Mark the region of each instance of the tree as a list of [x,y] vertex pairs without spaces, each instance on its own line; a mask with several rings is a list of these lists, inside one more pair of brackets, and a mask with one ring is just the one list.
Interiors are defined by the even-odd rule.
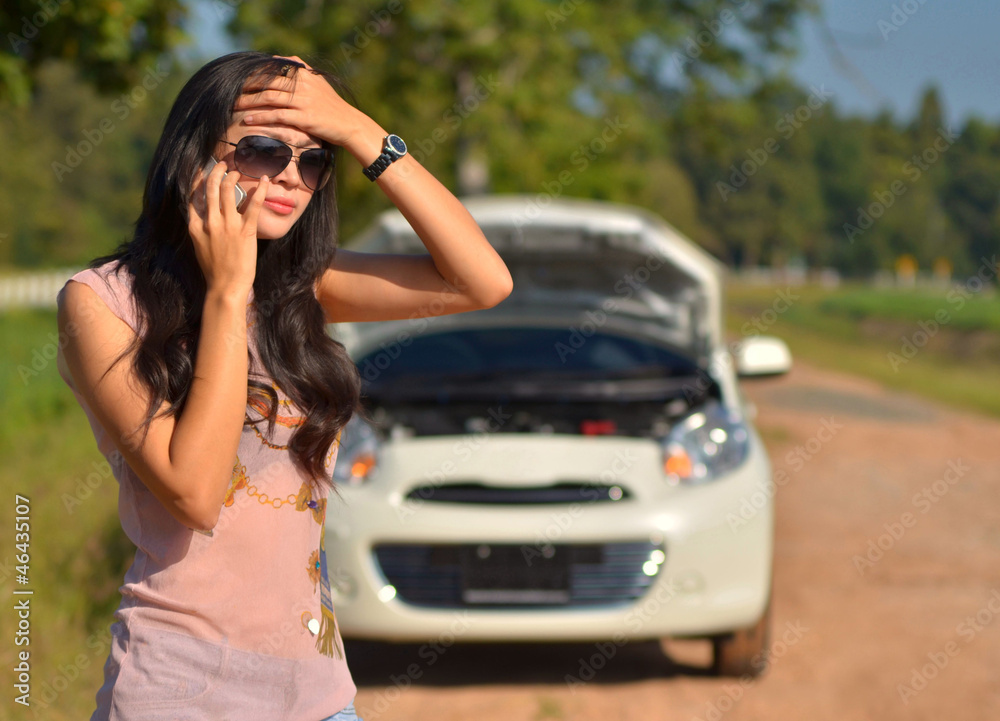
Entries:
[[[270,2],[239,4],[230,30],[256,47],[280,54],[296,54],[315,64],[327,62],[353,86],[361,108],[388,129],[405,128],[415,157],[460,194],[490,191],[546,192],[545,183],[570,195],[600,184],[609,199],[631,200],[621,189],[642,183],[643,164],[615,165],[630,156],[629,148],[642,147],[666,159],[672,150],[664,129],[671,106],[696,86],[723,78],[742,82],[761,71],[767,60],[790,51],[789,29],[811,0],[723,0],[595,3],[578,0],[499,0],[469,3],[452,0],[389,0],[381,5],[355,0],[333,3]],[[360,173],[348,173],[342,188],[354,211],[364,215],[383,201],[372,198]],[[592,173],[613,172],[620,189],[596,180]]]
[[40,67],[30,105],[0,114],[0,132],[7,142],[7,157],[0,167],[0,239],[0,265],[26,267],[75,265],[107,252],[130,234],[140,210],[147,169],[169,108],[186,76],[184,72],[170,73],[153,89],[110,97],[98,95],[91,85],[82,81],[77,69],[68,62],[51,60]]
[[972,118],[964,127],[960,137],[946,156],[948,171],[946,185],[942,188],[941,199],[946,212],[958,231],[967,239],[968,252],[965,257],[951,249],[945,255],[952,259],[956,271],[974,272],[983,256],[988,257],[1000,251],[1000,129],[989,126],[980,119]]
[[141,83],[150,66],[162,62],[164,53],[184,41],[185,35],[179,28],[187,10],[182,0],[115,0],[108,2],[93,0],[6,0],[0,8],[0,27],[4,30],[5,41],[0,49],[0,99],[22,107],[27,103],[37,80],[38,71],[48,60],[59,59],[71,62],[78,68],[83,78],[92,83],[102,92],[122,92]]

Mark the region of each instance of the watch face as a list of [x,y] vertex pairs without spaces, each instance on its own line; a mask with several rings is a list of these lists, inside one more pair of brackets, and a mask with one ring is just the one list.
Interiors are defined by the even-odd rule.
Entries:
[[387,138],[387,143],[394,152],[399,155],[404,155],[407,151],[407,147],[404,141],[398,135],[390,134]]

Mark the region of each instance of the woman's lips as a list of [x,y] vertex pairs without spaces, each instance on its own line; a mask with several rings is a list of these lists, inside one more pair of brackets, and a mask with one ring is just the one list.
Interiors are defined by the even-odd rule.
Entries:
[[264,202],[264,206],[277,213],[285,215],[290,214],[294,211],[294,205],[290,202],[285,201],[282,199],[266,199]]

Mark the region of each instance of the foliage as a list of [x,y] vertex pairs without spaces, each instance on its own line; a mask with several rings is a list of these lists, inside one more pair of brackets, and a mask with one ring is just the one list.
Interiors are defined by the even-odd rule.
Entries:
[[[318,3],[273,0],[261,3],[215,2],[216,12],[232,15],[229,29],[244,45],[302,57],[345,77],[360,108],[387,129],[404,135],[414,155],[459,196],[481,192],[532,193],[539,209],[555,196],[575,196],[626,202],[652,209],[728,264],[832,266],[853,277],[893,269],[899,256],[911,253],[922,271],[945,258],[958,278],[973,273],[1000,246],[1000,128],[974,117],[962,128],[945,128],[940,97],[934,87],[926,88],[915,118],[903,122],[884,113],[871,119],[844,116],[824,87],[800,87],[774,68],[794,51],[793,21],[814,6],[809,0],[736,0],[587,3],[577,0],[497,0],[487,3],[430,0]],[[28,105],[0,115],[0,128],[9,141],[7,162],[0,164],[0,266],[80,265],[128,235],[138,212],[147,163],[175,93],[195,68],[174,62],[124,93],[94,90],[94,69],[69,50],[47,54],[77,58],[76,66],[50,60],[34,67],[35,88]],[[338,170],[343,238],[347,240],[390,204],[347,157]],[[114,128],[98,133],[102,121]]]
[[[688,89],[718,75],[735,82],[750,82],[763,73],[763,57],[790,52],[789,29],[808,0],[708,0],[696,3],[685,0],[590,2],[579,0],[509,0],[469,3],[452,0],[393,0],[377,3],[355,0],[333,3],[302,3],[292,0],[240,4],[230,29],[255,47],[302,57],[314,64],[330,66],[353,87],[360,107],[389,130],[404,133],[417,159],[458,193],[537,191],[543,197],[565,194],[629,201],[677,212],[672,220],[683,230],[706,242],[710,240],[694,209],[691,186],[674,160],[666,124],[671,109]],[[360,173],[348,173],[343,191],[344,207],[365,217],[389,204],[370,188]]]
[[181,84],[183,73],[171,65],[156,73],[147,84],[118,95],[99,95],[74,68],[63,62],[48,62],[38,70],[35,97],[26,108],[14,108],[0,116],[0,131],[6,139],[5,162],[0,163],[0,239],[0,265],[23,267],[79,265],[108,250],[129,234],[139,213],[146,171],[169,107]]
[[6,0],[0,8],[0,24],[6,41],[0,49],[0,99],[22,106],[29,101],[40,69],[47,61],[55,59],[70,62],[81,71],[82,76],[104,92],[122,92],[140,83],[149,66],[157,63],[165,52],[183,43],[186,35],[178,29],[187,12],[182,0],[73,0]]

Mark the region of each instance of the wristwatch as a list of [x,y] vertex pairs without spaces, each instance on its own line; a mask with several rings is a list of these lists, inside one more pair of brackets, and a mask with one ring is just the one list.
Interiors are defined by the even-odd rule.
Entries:
[[389,165],[407,154],[407,147],[404,141],[398,135],[390,134],[383,139],[383,151],[373,163],[362,171],[373,183]]

